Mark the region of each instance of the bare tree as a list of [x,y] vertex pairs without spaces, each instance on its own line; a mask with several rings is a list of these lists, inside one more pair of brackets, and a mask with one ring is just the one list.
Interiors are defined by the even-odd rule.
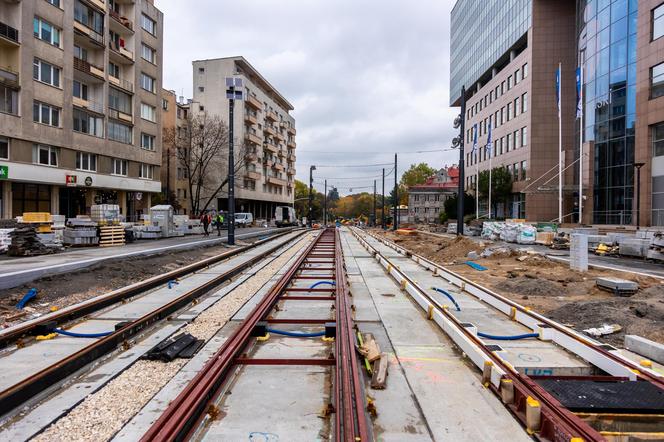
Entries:
[[[207,210],[228,183],[228,152],[229,132],[226,123],[217,116],[211,116],[205,113],[194,116],[189,116],[185,124],[181,129],[169,128],[164,131],[164,143],[173,147],[171,151],[175,157],[177,166],[181,168],[188,185],[191,214],[199,214]],[[244,167],[244,145],[240,144],[235,150],[235,169],[236,183],[238,174]]]

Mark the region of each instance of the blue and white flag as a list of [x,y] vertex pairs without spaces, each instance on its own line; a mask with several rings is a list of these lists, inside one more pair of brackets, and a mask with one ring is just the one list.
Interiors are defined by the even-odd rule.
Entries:
[[492,145],[492,128],[491,121],[489,121],[488,124],[488,134],[486,148],[487,153],[489,157],[491,157]]
[[556,100],[558,111],[558,116],[561,117],[561,96],[560,92],[561,84],[561,72],[560,65],[556,71]]
[[474,153],[476,151],[478,142],[478,125],[476,122],[473,127],[473,132],[474,130],[473,137],[473,146],[471,152],[472,153]]
[[582,118],[583,114],[583,94],[582,90],[583,74],[582,68],[579,66],[576,70],[576,118],[578,119]]

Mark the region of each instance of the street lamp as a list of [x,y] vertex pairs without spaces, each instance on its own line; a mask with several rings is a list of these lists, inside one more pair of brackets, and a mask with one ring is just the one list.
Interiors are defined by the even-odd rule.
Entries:
[[235,209],[234,186],[235,182],[234,147],[233,143],[234,131],[234,104],[235,100],[243,100],[243,87],[241,78],[231,77],[226,77],[225,81],[227,88],[226,95],[229,100],[229,150],[228,173],[228,226],[227,245],[235,245],[235,238],[234,234],[235,228]]
[[453,147],[459,147],[459,178],[457,198],[457,235],[463,235],[463,221],[465,210],[464,204],[465,202],[465,194],[464,187],[465,175],[464,152],[465,130],[466,107],[465,98],[465,86],[462,86],[461,91],[461,104],[460,113],[454,121],[454,127],[459,129],[459,136],[453,140]]
[[636,198],[636,224],[638,230],[640,226],[640,184],[641,186],[640,172],[641,168],[646,164],[642,162],[634,163],[634,167],[635,167],[637,171],[637,175]]
[[311,165],[310,167],[309,196],[308,216],[308,220],[309,228],[313,226],[312,220],[312,216],[313,190],[313,171],[317,169],[315,165]]

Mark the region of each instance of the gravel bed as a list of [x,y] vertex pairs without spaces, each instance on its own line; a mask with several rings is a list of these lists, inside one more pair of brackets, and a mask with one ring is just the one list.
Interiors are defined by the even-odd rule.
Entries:
[[[110,439],[137,413],[147,404],[150,400],[185,364],[188,360],[177,359],[169,363],[142,360],[138,361],[101,389],[87,397],[84,401],[50,426],[33,440],[40,442],[65,441],[92,441],[97,442]],[[248,300],[262,287],[296,254],[312,239],[312,234],[307,234],[285,252],[202,313],[191,323],[180,331],[190,333],[198,338],[207,340],[213,337]]]

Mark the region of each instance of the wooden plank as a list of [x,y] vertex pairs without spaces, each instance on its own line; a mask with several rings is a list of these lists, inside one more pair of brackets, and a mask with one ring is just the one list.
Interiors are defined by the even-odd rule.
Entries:
[[388,373],[389,355],[386,353],[382,353],[379,360],[375,361],[373,367],[373,375],[369,386],[373,389],[385,389],[386,385],[386,380]]
[[374,338],[373,334],[369,333],[365,333],[363,336],[363,344],[359,347],[359,352],[368,359],[369,362],[373,362],[381,357],[380,349]]

